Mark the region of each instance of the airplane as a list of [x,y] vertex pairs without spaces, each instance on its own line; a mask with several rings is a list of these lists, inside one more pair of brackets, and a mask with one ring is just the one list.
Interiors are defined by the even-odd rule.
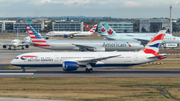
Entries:
[[97,27],[97,25],[94,25],[94,26],[91,30],[86,32],[74,31],[52,31],[47,33],[46,36],[46,40],[48,37],[49,36],[63,36],[65,38],[71,37],[70,38],[76,37],[80,37],[89,36],[95,33],[95,31]]
[[[103,33],[102,33],[103,35],[102,36],[107,40],[126,40],[137,41],[135,42],[139,41],[142,42],[140,43],[144,45],[147,44],[155,35],[155,33],[132,33],[134,34],[130,33],[131,34],[126,33],[126,34],[124,33],[118,34],[106,23],[105,23],[103,28],[102,25],[98,24],[100,25],[101,32],[104,31]],[[170,34],[165,33],[165,36],[163,41],[162,44],[163,45],[167,43],[180,43],[180,38],[172,35]],[[105,31],[104,30],[107,30]]]
[[1,39],[7,41],[11,41],[11,43],[0,43],[1,46],[2,44],[4,49],[8,46],[10,47],[7,49],[11,50],[11,47],[14,47],[14,50],[16,50],[16,47],[22,47],[22,50],[24,50],[24,46],[27,48],[29,48],[30,42],[29,44],[30,40],[30,37],[28,36],[23,39],[25,40],[19,40],[18,37],[18,32],[17,35],[17,39],[11,40],[7,39],[9,40],[5,39]]
[[63,67],[63,70],[66,71],[71,71],[76,70],[80,67],[84,67],[86,68],[85,71],[87,72],[91,72],[92,74],[93,70],[92,67],[104,67],[123,66],[131,66],[138,65],[163,59],[164,59],[166,55],[164,54],[158,54],[162,41],[165,35],[166,30],[162,30],[158,32],[158,33],[143,49],[137,52],[35,52],[22,54],[15,57],[10,63],[12,65],[16,66],[20,66],[23,72],[25,72],[25,67]]
[[103,51],[132,51],[141,49],[145,46],[139,44],[139,42],[127,41],[112,41],[96,40],[44,40],[30,25],[26,25],[28,32],[32,42],[31,43],[33,46],[47,49],[54,50],[68,50],[85,51],[94,51],[98,52]]

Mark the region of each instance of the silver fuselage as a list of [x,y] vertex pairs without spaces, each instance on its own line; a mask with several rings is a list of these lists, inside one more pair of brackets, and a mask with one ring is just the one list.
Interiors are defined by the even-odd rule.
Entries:
[[[95,40],[71,40],[73,41],[65,40],[58,40],[56,41],[46,40],[46,43],[50,45],[50,47],[43,47],[39,46],[37,47],[53,50],[75,50],[79,51],[81,49],[79,48],[84,48],[82,47],[75,46],[78,44],[78,45],[87,46],[93,47],[96,48],[105,48],[105,51],[130,51],[139,50],[143,48],[144,46],[137,42],[132,41],[128,41],[128,43],[125,41],[111,41]],[[85,48],[87,47],[83,47]]]

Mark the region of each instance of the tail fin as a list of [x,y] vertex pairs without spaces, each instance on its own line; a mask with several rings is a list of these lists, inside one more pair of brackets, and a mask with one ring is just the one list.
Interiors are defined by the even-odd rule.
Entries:
[[47,43],[41,36],[41,35],[37,33],[34,29],[34,28],[29,25],[26,25],[29,35],[33,45],[39,47],[50,47],[49,43],[48,45]]
[[105,22],[104,26],[107,30],[108,36],[109,37],[117,36],[116,32],[106,23]]
[[166,30],[163,30],[159,31],[155,37],[142,49],[143,52],[147,54],[153,54],[155,56],[160,56],[158,55],[159,49],[160,47],[165,35]]
[[98,28],[99,28],[101,32],[100,36],[107,36],[108,34],[105,28],[104,27],[101,23],[98,23]]
[[97,24],[93,26],[93,28],[88,32],[92,33],[95,33],[97,26]]

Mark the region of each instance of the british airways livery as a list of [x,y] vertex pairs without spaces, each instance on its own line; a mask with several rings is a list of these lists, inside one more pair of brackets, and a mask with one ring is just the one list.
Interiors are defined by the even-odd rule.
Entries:
[[163,54],[158,54],[159,50],[159,48],[165,35],[165,30],[162,30],[141,50],[137,52],[39,52],[27,53],[19,55],[13,59],[10,63],[15,66],[19,66],[23,69],[24,73],[25,71],[24,67],[63,67],[64,72],[65,71],[78,70],[76,69],[86,67],[85,71],[88,72],[93,72],[93,71],[92,67],[96,67],[121,66],[129,66],[138,65],[150,62],[160,60],[158,59],[163,59],[165,55]]
[[98,52],[107,51],[130,51],[139,50],[145,47],[138,42],[128,41],[114,41],[96,40],[97,41],[93,40],[44,40],[41,36],[41,35],[36,32],[30,25],[26,25],[27,27],[28,32],[32,42],[31,43],[33,46],[47,49],[56,50],[67,50],[84,51],[94,51]]
[[63,36],[65,38],[71,37],[70,38],[76,37],[80,37],[89,36],[95,33],[95,31],[97,27],[97,25],[94,25],[94,26],[91,30],[86,32],[74,31],[52,31],[47,33],[46,35],[47,37],[50,36]]

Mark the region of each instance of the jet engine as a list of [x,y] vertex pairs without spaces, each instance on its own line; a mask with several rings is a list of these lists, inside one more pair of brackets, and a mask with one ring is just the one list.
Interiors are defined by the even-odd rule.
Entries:
[[3,45],[3,48],[6,48],[6,45]]
[[65,38],[66,38],[70,37],[66,34],[63,34],[64,39]]
[[29,45],[25,45],[26,48],[29,48]]
[[98,52],[105,52],[105,48],[103,47],[97,47],[93,49],[95,50],[93,51]]
[[50,37],[46,36],[46,40],[50,39],[48,38]]
[[64,71],[68,71],[77,70],[78,66],[79,67],[77,63],[78,62],[69,61],[65,61],[64,63],[63,61],[63,66],[62,66]]

